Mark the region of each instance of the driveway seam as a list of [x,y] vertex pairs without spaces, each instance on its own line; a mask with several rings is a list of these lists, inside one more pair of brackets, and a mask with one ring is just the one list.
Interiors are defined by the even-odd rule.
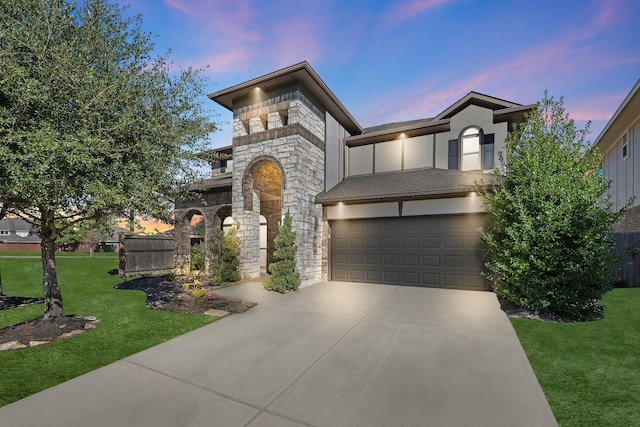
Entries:
[[174,376],[127,359],[124,359],[120,362],[125,362],[138,367],[154,373],[171,379],[196,388],[215,395],[224,399],[230,400],[237,403],[257,410],[259,412],[244,426],[247,426],[255,420],[260,414],[265,413],[279,417],[307,427],[316,427],[316,426],[279,413],[249,402],[245,401],[208,387]]

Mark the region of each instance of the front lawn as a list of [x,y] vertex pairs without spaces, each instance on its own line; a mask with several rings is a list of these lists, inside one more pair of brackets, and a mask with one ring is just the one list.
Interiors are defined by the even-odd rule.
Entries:
[[[50,387],[212,322],[213,318],[204,315],[184,314],[146,309],[145,304],[146,295],[140,291],[117,290],[112,287],[124,280],[118,277],[108,275],[107,271],[117,268],[117,256],[88,258],[75,256],[58,258],[58,272],[64,304],[64,315],[95,316],[100,320],[95,329],[81,335],[50,345],[28,349],[0,352],[0,407]],[[41,272],[41,262],[39,258],[0,258],[0,267],[5,295],[42,297]],[[0,310],[0,328],[41,316],[43,312],[43,304],[9,310]]]
[[617,289],[607,293],[602,301],[607,305],[604,320],[582,323],[556,323],[517,319],[512,319],[512,323],[560,426],[625,426],[640,425],[640,289]]

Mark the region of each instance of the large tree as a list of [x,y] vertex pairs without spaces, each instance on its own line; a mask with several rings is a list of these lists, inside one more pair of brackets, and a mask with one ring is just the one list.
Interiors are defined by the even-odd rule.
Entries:
[[141,30],[141,17],[128,18],[123,9],[104,0],[0,0],[0,170],[0,208],[36,225],[41,239],[45,318],[61,317],[63,309],[57,277],[55,256],[56,240],[64,230],[80,222],[116,214],[126,218],[133,213],[166,218],[169,212],[167,199],[169,193],[189,179],[188,160],[203,149],[206,136],[216,128],[197,100],[202,94],[205,81],[198,70],[173,70],[166,55],[154,56],[152,36]]
[[507,138],[505,152],[500,154],[502,168],[493,173],[492,186],[479,188],[490,218],[482,239],[482,249],[486,263],[485,275],[498,293],[519,305],[535,311],[577,319],[591,318],[602,310],[597,301],[612,285],[614,268],[618,260],[612,250],[613,244],[610,233],[614,224],[620,219],[621,213],[613,211],[609,199],[603,196],[609,181],[600,173],[601,153],[586,141],[589,125],[579,130],[564,109],[563,99],[555,100],[545,93],[545,97],[528,116],[526,121],[516,126]]

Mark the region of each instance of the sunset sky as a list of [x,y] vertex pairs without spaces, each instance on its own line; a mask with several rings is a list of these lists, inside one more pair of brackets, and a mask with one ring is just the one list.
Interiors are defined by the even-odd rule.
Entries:
[[[127,13],[142,13],[145,30],[158,35],[155,41],[158,53],[171,49],[174,66],[209,67],[207,74],[213,84],[206,91],[216,91],[304,60],[308,61],[361,125],[365,126],[434,116],[472,90],[523,104],[533,103],[541,99],[546,88],[554,98],[563,96],[568,111],[581,127],[587,119],[593,121],[590,139],[594,140],[640,76],[640,2],[636,0],[481,1],[477,0],[337,1],[203,0],[116,0],[122,4],[132,4]],[[216,115],[221,130],[212,136],[212,148],[231,144],[231,113],[206,98],[202,99]]]

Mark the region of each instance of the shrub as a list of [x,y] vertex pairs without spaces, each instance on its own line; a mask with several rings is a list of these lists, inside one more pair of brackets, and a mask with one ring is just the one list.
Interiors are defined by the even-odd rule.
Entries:
[[222,240],[220,262],[218,270],[218,275],[222,281],[229,282],[234,282],[240,280],[240,274],[238,270],[240,262],[238,257],[240,249],[239,250],[240,242],[237,236],[237,228],[233,225],[225,237],[223,231],[219,232]]
[[612,285],[614,269],[620,259],[613,253],[610,232],[622,213],[612,211],[610,200],[601,197],[609,183],[599,172],[601,157],[597,147],[590,147],[584,139],[589,129],[579,130],[565,112],[562,99],[555,101],[546,94],[537,108],[528,115],[526,122],[517,125],[506,141],[506,152],[499,155],[503,169],[492,174],[492,187],[478,187],[488,213],[489,220],[482,237],[481,250],[486,262],[484,274],[498,293],[520,306],[535,312],[580,320],[592,318],[600,314],[603,308],[597,302]]
[[202,298],[205,294],[205,289],[201,288],[199,288],[192,291],[192,296],[196,298]]
[[203,250],[199,244],[194,244],[191,248],[190,264],[191,270],[198,270],[203,271],[205,268],[205,259]]
[[279,226],[278,233],[274,241],[275,250],[273,256],[275,261],[269,265],[270,276],[267,277],[263,284],[265,289],[282,293],[297,290],[301,282],[299,273],[295,271],[296,267],[296,259],[297,247],[295,243],[296,234],[292,229],[292,221],[291,216],[287,213],[282,224]]

